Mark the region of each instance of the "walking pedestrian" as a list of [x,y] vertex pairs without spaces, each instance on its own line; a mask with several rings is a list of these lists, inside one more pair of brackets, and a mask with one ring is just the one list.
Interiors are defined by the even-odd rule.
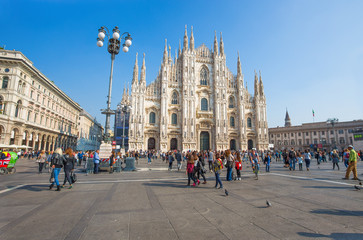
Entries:
[[168,155],[169,166],[168,169],[170,172],[172,170],[172,166],[174,161],[174,157],[172,152],[169,152]]
[[39,165],[38,173],[41,174],[42,174],[42,171],[47,158],[44,149],[38,156],[36,161]]
[[180,152],[179,149],[175,155],[175,157],[177,161],[177,165],[178,171],[180,171],[182,167],[182,157]]
[[95,152],[93,157],[94,165],[94,174],[98,174],[99,170],[100,159],[99,156],[99,150],[95,150],[97,151]]
[[186,170],[188,177],[188,182],[187,187],[190,187],[190,180],[193,180],[193,186],[196,186],[196,181],[193,175],[194,167],[194,155],[193,157],[192,153],[189,153],[187,157],[188,161],[187,159],[187,170]]
[[336,150],[333,150],[332,157],[333,166],[333,170],[335,170],[335,164],[337,167],[339,172],[340,168],[338,164],[339,160],[339,155],[338,155]]
[[350,154],[348,149],[344,149],[344,150],[343,154],[342,159],[346,168],[348,168],[349,164],[349,160]]
[[349,154],[349,165],[346,171],[346,173],[345,178],[342,179],[349,180],[350,173],[353,171],[353,180],[361,180],[358,178],[357,171],[357,165],[358,155],[354,149],[352,145],[350,145],[348,146]]
[[266,154],[265,160],[266,168],[266,172],[270,172],[271,157],[271,156],[269,152]]
[[214,154],[211,149],[210,149],[208,153],[208,160],[209,170],[212,174],[213,164],[214,158]]
[[305,162],[307,171],[309,171],[310,167],[311,159],[311,155],[309,149],[306,149],[304,155]]
[[241,175],[242,165],[242,161],[240,152],[237,152],[237,157],[235,159],[235,165],[237,176],[236,180],[241,180]]
[[[217,153],[214,161],[213,162],[213,169],[215,173],[216,183],[214,188],[223,189],[223,185],[221,180],[220,177],[220,176],[223,166],[222,159],[221,161],[220,157],[219,153]],[[218,186],[219,183],[219,188]]]
[[303,171],[303,159],[301,153],[300,152],[296,155],[298,155],[297,159],[299,167],[299,171]]
[[51,165],[53,169],[53,177],[54,179],[49,187],[50,191],[53,188],[54,184],[55,182],[57,187],[56,191],[60,191],[60,184],[58,178],[60,172],[64,164],[65,160],[63,156],[62,150],[61,148],[57,148],[52,155],[51,161]]
[[[200,152],[198,156],[197,171],[197,177],[198,181],[201,175],[203,179],[204,180],[202,184],[206,184],[207,183],[205,175],[206,172],[205,167],[205,163],[204,159],[203,152]],[[199,185],[199,180],[198,183]]]
[[290,164],[289,168],[291,172],[291,170],[295,171],[296,159],[296,151],[295,153],[294,148],[290,148],[292,149],[290,150],[288,155],[289,159],[289,164]]
[[71,148],[67,148],[65,152],[64,159],[65,159],[64,164],[64,171],[65,175],[62,187],[63,189],[65,185],[68,180],[69,185],[70,185],[68,189],[71,189],[72,187],[71,171],[73,173],[76,162],[76,160],[74,156],[73,151]]
[[225,151],[226,159],[227,172],[226,179],[228,181],[232,181],[232,174],[234,159],[233,155],[232,155],[230,150],[229,149]]

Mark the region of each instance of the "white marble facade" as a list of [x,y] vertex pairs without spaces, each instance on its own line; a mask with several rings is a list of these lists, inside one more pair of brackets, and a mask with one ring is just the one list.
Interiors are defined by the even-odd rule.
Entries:
[[202,150],[206,149],[221,150],[229,149],[244,150],[254,147],[262,150],[268,148],[268,131],[266,111],[266,100],[261,75],[258,77],[255,71],[254,88],[254,97],[249,93],[245,85],[239,55],[237,61],[237,75],[233,75],[226,65],[226,56],[224,52],[224,44],[221,34],[219,44],[215,33],[213,50],[202,44],[199,48],[194,47],[193,28],[189,40],[186,27],[184,37],[183,48],[180,47],[173,60],[171,55],[170,46],[168,51],[166,39],[162,64],[155,80],[150,84],[146,86],[146,74],[145,55],[144,53],[140,76],[137,55],[135,63],[132,82],[129,142],[130,150],[151,149],[165,151],[175,149],[184,151],[189,150]]

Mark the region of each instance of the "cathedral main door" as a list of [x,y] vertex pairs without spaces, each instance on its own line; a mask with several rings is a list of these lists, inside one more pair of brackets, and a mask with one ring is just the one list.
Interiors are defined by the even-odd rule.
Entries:
[[230,150],[236,150],[236,141],[237,140],[234,139],[230,140]]
[[149,138],[148,141],[148,150],[154,150],[155,148],[155,138]]
[[170,150],[177,150],[177,139],[176,138],[172,138],[170,144]]
[[249,139],[248,142],[248,150],[251,150],[253,147],[253,140]]
[[204,131],[200,133],[200,149],[201,151],[205,150],[209,150],[210,148],[210,139],[209,132],[206,132]]

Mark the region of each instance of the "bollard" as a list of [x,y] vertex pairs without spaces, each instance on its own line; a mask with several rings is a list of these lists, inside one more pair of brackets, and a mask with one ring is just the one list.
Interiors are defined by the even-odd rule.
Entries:
[[125,171],[136,171],[135,162],[135,158],[133,157],[127,157],[126,160],[126,167],[122,170]]

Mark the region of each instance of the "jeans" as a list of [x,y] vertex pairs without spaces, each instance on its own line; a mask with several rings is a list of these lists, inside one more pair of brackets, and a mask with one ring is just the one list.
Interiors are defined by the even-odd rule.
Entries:
[[228,181],[232,181],[232,167],[228,166],[227,169],[227,173],[226,180]]
[[171,160],[169,163],[169,168],[171,171],[173,163]]
[[151,163],[151,158],[149,156],[148,161],[148,163]]
[[293,159],[290,159],[290,171],[291,169],[295,170],[296,159],[295,158],[291,158]]
[[194,173],[192,172],[189,173],[188,171],[188,186],[190,186],[190,180],[193,180],[194,183],[196,183],[196,181],[194,177]]
[[220,176],[218,172],[215,172],[216,182],[215,188],[216,187],[217,189],[218,185],[219,182],[220,187],[221,188],[223,188],[223,186],[222,182],[220,178]]
[[299,171],[302,171],[303,169],[302,165],[304,164],[300,163],[299,164]]
[[208,161],[209,167],[210,172],[213,168],[212,167],[212,161]]
[[308,170],[310,167],[310,161],[312,160],[308,159],[305,159],[306,167]]
[[270,172],[270,163],[267,163],[266,166],[266,172]]
[[179,171],[182,167],[182,162],[180,161],[181,162],[177,162],[177,167]]
[[62,168],[54,168],[54,179],[57,186],[61,185],[59,183],[58,177],[61,169]]
[[67,180],[68,180],[70,186],[71,184],[72,186],[72,182],[71,178],[70,173],[72,169],[72,166],[66,165],[65,164],[64,169],[65,175],[63,185],[65,185]]
[[39,173],[42,173],[42,168],[43,170],[44,163],[41,163],[40,161],[39,166]]
[[94,163],[94,174],[98,174],[99,170],[99,163]]
[[344,162],[345,167],[348,168],[349,165],[348,160],[349,159],[345,159]]
[[241,170],[240,169],[236,169],[237,177],[237,178],[241,178]]
[[335,164],[337,167],[339,171],[340,169],[338,163],[339,162],[333,162],[333,171],[335,168]]

